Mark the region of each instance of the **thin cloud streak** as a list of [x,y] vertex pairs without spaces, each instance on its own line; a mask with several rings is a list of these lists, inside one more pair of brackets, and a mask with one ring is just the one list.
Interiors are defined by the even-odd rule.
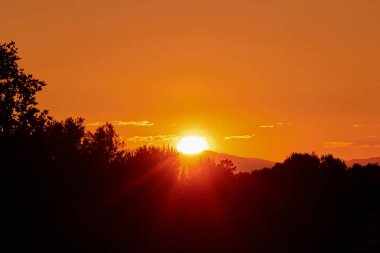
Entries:
[[289,123],[278,122],[274,124],[268,124],[258,125],[259,128],[283,128],[281,127],[292,125]]
[[323,142],[323,146],[326,148],[339,148],[348,147],[352,145],[354,143],[350,142],[333,141],[326,141],[328,142]]
[[380,146],[379,144],[369,145],[371,144],[361,144],[363,145],[359,145],[355,147],[362,148],[379,148]]
[[179,136],[175,135],[154,135],[149,136],[134,136],[127,138],[126,137],[126,141],[131,142],[169,142],[178,140]]
[[224,137],[224,140],[241,139],[249,139],[255,136],[255,134],[250,134],[252,135],[242,135],[228,136]]
[[[149,121],[144,120],[142,121],[110,121],[109,123],[115,126],[130,126],[141,127],[145,127],[154,126],[154,123],[153,123]],[[86,126],[93,126],[97,127],[105,124],[107,122],[93,122],[91,123],[87,123]]]

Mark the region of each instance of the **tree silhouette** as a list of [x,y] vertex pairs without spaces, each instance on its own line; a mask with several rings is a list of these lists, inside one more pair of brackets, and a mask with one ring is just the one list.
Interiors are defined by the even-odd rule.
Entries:
[[66,165],[69,163],[78,162],[79,157],[82,151],[82,142],[85,136],[85,132],[84,119],[82,118],[72,119],[74,118],[68,118],[61,122],[55,121],[51,122],[46,128],[43,138],[43,143],[46,148],[46,153],[48,158],[56,163],[62,163]]
[[97,128],[94,133],[88,132],[87,133],[83,141],[83,149],[93,160],[95,166],[99,168],[108,168],[112,162],[119,159],[123,157],[124,153],[124,143],[117,134],[112,124],[106,122],[105,124]]
[[0,44],[0,134],[11,135],[18,133],[31,134],[42,129],[50,118],[47,110],[41,111],[36,107],[37,103],[35,97],[37,92],[41,91],[42,87],[46,85],[44,82],[35,78],[31,75],[25,73],[23,69],[18,67],[18,62],[20,59],[17,54],[17,49],[14,42],[8,42],[10,43]]
[[321,160],[320,169],[322,172],[323,173],[328,173],[333,174],[335,175],[344,173],[344,172],[347,168],[346,164],[341,160],[333,157],[330,153],[329,155],[325,155],[321,157]]

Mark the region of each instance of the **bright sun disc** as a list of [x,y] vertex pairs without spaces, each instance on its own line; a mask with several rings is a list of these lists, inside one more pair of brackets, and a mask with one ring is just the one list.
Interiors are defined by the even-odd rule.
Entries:
[[177,146],[177,150],[182,153],[187,154],[194,154],[199,153],[209,148],[209,147],[204,137],[194,136],[186,136],[181,138]]

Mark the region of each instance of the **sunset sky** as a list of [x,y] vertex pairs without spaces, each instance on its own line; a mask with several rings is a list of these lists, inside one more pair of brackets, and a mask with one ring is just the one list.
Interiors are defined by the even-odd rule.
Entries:
[[13,0],[1,2],[0,31],[0,42],[15,41],[22,59],[21,65],[29,73],[48,83],[39,96],[40,107],[48,109],[56,119],[83,116],[90,129],[104,121],[114,122],[118,132],[125,140],[128,148],[143,144],[174,144],[180,136],[191,134],[206,137],[212,150],[247,157],[256,157],[278,161],[282,160],[292,152],[316,152],[320,154],[331,153],[344,159],[380,156],[380,0],[343,0],[339,1],[321,0],[295,1],[265,0],[201,0],[183,1],[177,0],[89,1]]

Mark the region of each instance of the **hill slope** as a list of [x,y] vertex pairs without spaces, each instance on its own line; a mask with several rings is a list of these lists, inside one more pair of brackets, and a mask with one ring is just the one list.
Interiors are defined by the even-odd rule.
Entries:
[[351,166],[356,163],[359,164],[363,166],[368,164],[369,163],[376,164],[376,163],[380,164],[380,157],[372,157],[374,158],[360,159],[355,159],[347,160],[345,161],[347,165],[347,166]]
[[235,165],[237,168],[237,172],[250,172],[254,170],[258,170],[267,167],[267,168],[271,168],[275,163],[275,162],[257,158],[251,158],[241,157],[223,153],[219,153],[212,151],[207,150],[209,151],[205,151],[199,156],[202,158],[209,158],[214,160],[218,162],[221,160],[227,159],[232,161]]
[[[210,159],[214,160],[218,162],[225,159],[231,160],[237,168],[237,172],[250,172],[254,170],[259,170],[263,168],[272,168],[276,162],[262,159],[258,158],[253,158],[241,157],[229,154],[224,153],[220,153],[213,151],[208,150],[199,154],[190,156],[182,155],[181,160],[186,164],[191,164],[196,162],[200,159]],[[369,163],[377,164],[376,163],[380,164],[380,157],[372,157],[374,158],[344,160],[348,167],[350,167],[355,163],[359,164],[363,166]]]

